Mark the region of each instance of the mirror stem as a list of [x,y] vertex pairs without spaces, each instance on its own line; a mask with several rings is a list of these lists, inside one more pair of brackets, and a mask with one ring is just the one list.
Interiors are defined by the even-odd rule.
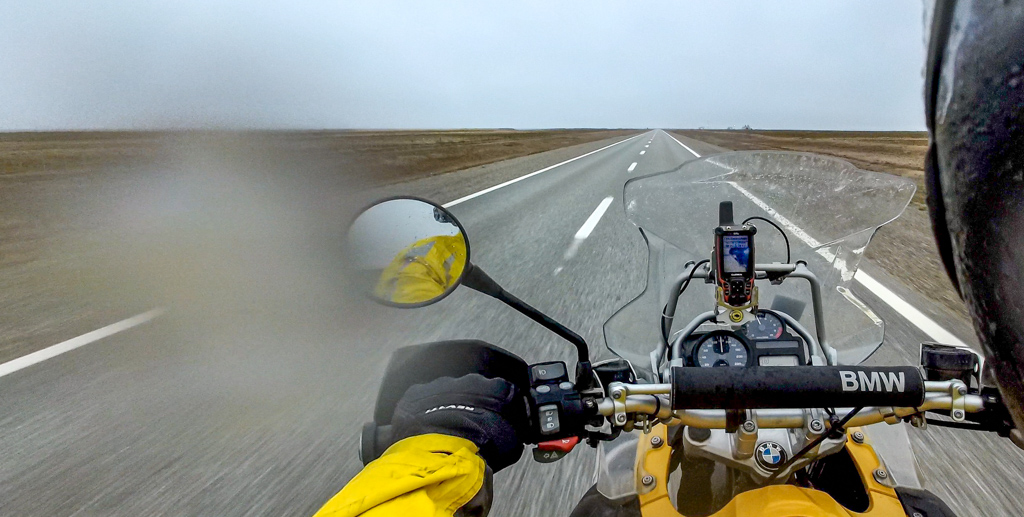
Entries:
[[578,355],[578,362],[576,372],[576,383],[578,391],[588,389],[593,385],[593,375],[589,355],[588,345],[583,338],[573,331],[504,290],[499,284],[492,279],[480,268],[472,264],[467,264],[462,280],[462,284],[470,288],[499,300],[571,343],[576,347]]

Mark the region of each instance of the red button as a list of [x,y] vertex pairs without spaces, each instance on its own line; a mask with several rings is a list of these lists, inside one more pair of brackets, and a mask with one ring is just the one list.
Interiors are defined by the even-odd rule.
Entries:
[[544,451],[559,451],[564,453],[568,453],[576,446],[579,441],[579,437],[571,437],[568,438],[537,443],[537,449]]

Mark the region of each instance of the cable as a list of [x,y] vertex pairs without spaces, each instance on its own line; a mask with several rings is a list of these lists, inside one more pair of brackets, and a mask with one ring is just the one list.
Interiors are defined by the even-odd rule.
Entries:
[[[682,295],[688,286],[698,268],[704,264],[710,263],[710,259],[704,259],[694,264],[687,278],[681,286],[679,291],[676,295],[677,298]],[[667,344],[669,335],[670,330],[670,318],[666,313],[668,309],[668,304],[667,302],[663,309],[662,316],[662,334]]]
[[863,407],[857,407],[836,423],[834,415],[832,418],[831,428],[806,446],[803,449],[777,468],[775,472],[765,482],[766,485],[772,483],[781,473],[785,471],[797,460],[816,447],[827,438],[841,435],[843,428]]
[[776,228],[782,235],[785,241],[786,245],[787,255],[786,262],[787,264],[791,262],[791,256],[790,243],[787,235],[784,230],[772,221],[766,218],[758,216],[751,216],[746,219],[741,223],[745,225],[748,222],[752,220],[761,220],[766,222],[770,224]]

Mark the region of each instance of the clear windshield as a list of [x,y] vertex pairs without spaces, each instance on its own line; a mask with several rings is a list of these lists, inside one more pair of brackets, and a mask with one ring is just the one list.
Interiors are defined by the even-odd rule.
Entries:
[[[642,230],[649,246],[648,281],[643,292],[613,315],[604,325],[605,342],[612,352],[629,360],[635,368],[650,371],[650,353],[659,343],[661,309],[667,302],[669,285],[684,271],[686,263],[710,258],[720,201],[733,201],[736,222],[754,215],[770,219],[784,229],[789,237],[793,262],[803,260],[822,284],[825,328],[829,343],[838,351],[841,364],[856,364],[867,358],[882,343],[884,323],[849,290],[860,259],[876,229],[900,216],[917,189],[912,181],[891,175],[859,170],[847,162],[814,154],[757,151],[727,153],[692,161],[672,170],[633,179],[625,184],[623,198],[627,218]],[[759,280],[759,306],[782,310],[795,318],[813,334],[816,326],[808,283],[799,279],[788,279],[780,286]],[[700,314],[714,309],[714,286],[694,281],[679,300],[672,329],[673,334]],[[757,263],[785,262],[786,244],[777,230],[765,222],[752,221],[758,228],[755,259]]]

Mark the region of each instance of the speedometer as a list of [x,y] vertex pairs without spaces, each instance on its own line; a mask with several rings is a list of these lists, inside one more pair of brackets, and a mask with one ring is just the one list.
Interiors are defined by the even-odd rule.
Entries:
[[784,322],[776,315],[766,311],[758,311],[755,315],[755,319],[744,325],[744,329],[746,336],[750,339],[777,339],[782,336],[784,329]]
[[701,367],[744,367],[748,365],[748,352],[746,344],[736,335],[727,331],[711,332],[700,340],[694,351],[694,363]]

